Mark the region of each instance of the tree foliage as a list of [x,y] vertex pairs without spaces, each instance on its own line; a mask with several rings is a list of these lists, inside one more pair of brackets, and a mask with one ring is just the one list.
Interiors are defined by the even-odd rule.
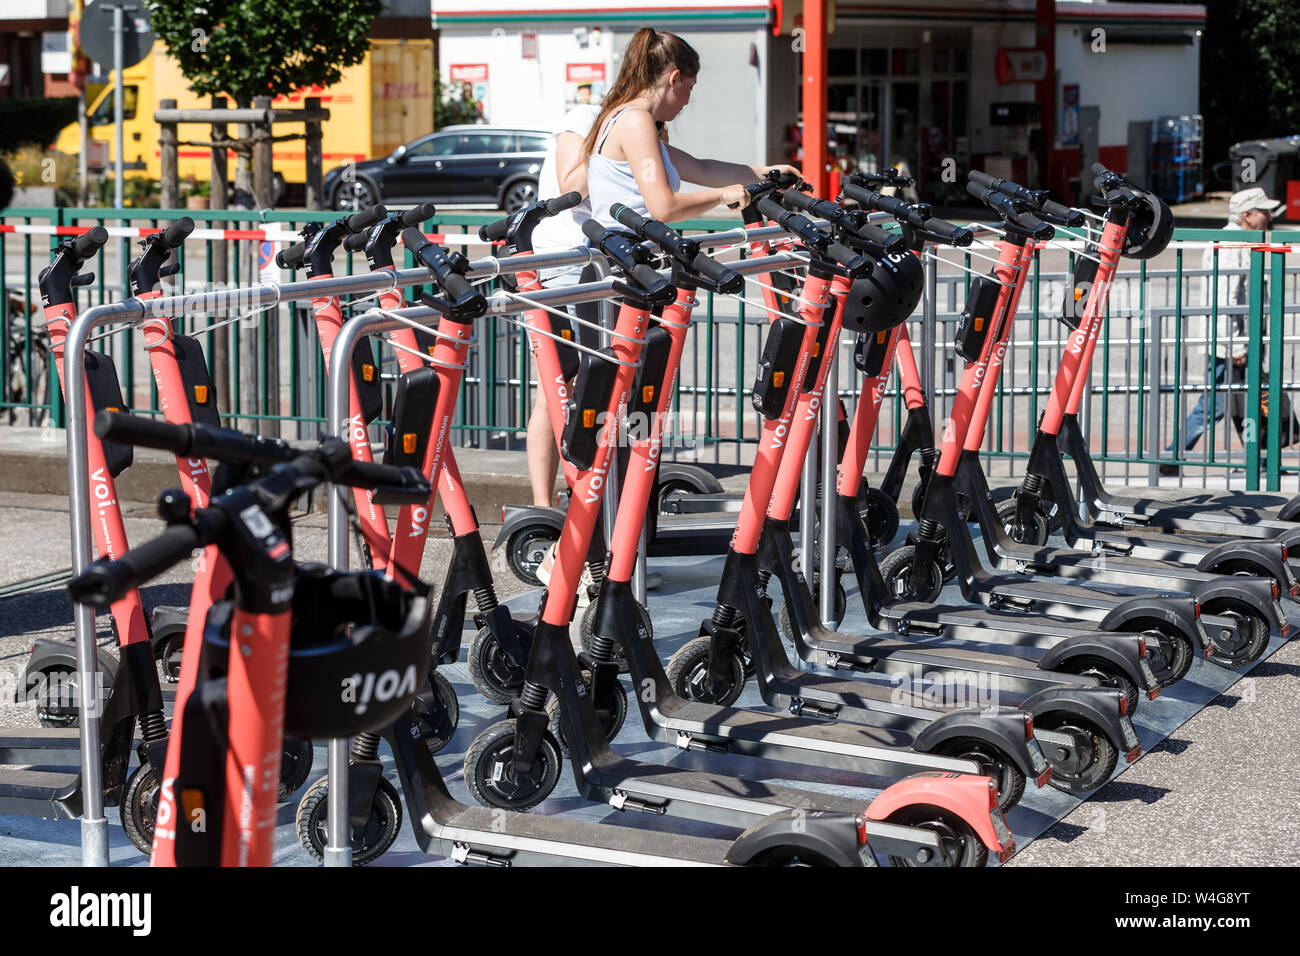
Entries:
[[1200,0],[1208,10],[1201,50],[1201,109],[1205,123],[1205,156],[1208,164],[1227,158],[1230,146],[1243,140],[1276,138],[1300,133],[1300,5],[1293,0]]
[[255,96],[277,96],[310,86],[326,87],[339,81],[344,68],[361,63],[369,47],[368,32],[372,20],[382,11],[382,0],[237,0],[149,0],[153,29],[179,64],[192,92],[200,96],[229,95],[239,104],[248,104]]

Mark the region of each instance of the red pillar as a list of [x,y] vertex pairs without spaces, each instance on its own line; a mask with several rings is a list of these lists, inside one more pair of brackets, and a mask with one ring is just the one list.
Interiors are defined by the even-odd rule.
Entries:
[[805,46],[803,58],[803,156],[802,169],[805,179],[813,185],[816,196],[828,197],[827,144],[827,74],[828,70],[826,0],[805,0],[803,8],[803,23],[805,34]]
[[1036,97],[1039,107],[1043,144],[1039,158],[1040,187],[1053,188],[1056,121],[1055,44],[1057,31],[1056,10],[1056,0],[1036,0],[1036,48],[1044,53],[1046,61],[1045,77],[1036,84]]

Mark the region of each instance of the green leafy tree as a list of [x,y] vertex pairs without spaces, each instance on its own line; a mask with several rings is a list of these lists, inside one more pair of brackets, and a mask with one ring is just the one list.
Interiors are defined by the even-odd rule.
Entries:
[[153,29],[179,64],[194,93],[201,96],[230,95],[239,106],[248,106],[254,96],[275,96],[318,85],[324,87],[338,82],[344,68],[361,63],[369,47],[368,32],[371,22],[382,11],[382,0],[237,0],[149,0]]
[[1207,166],[1227,157],[1230,146],[1248,139],[1281,137],[1300,133],[1300,28],[1300,5],[1293,0],[1202,0],[1208,13],[1201,48],[1201,111],[1205,120],[1205,154]]

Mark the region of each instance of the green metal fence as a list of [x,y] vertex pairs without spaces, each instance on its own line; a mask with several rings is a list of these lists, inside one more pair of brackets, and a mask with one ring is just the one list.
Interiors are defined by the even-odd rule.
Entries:
[[[1259,414],[1265,403],[1275,411],[1300,384],[1296,344],[1300,341],[1299,232],[1250,233],[1238,230],[1178,230],[1171,248],[1154,261],[1122,264],[1096,353],[1086,416],[1091,443],[1102,473],[1134,481],[1155,477],[1158,463],[1181,463],[1185,480],[1205,484],[1238,481],[1275,490],[1300,467],[1300,442],[1290,442],[1282,414]],[[743,300],[703,296],[683,364],[667,455],[744,464],[759,431],[748,393],[767,320],[752,285]],[[309,309],[288,303],[244,326],[229,326],[230,376],[217,384],[222,410],[241,426],[311,438],[323,423],[325,371]],[[1055,318],[1075,254],[1052,246],[1035,257],[984,446],[990,466],[1006,469],[1027,453],[1033,426],[1045,404],[1067,331]],[[210,290],[219,283],[218,248],[224,244],[228,257],[225,287],[258,281],[249,253],[261,230],[295,231],[308,221],[329,221],[335,213],[281,212],[12,208],[4,213],[3,226],[74,231],[98,224],[151,228],[189,214],[199,229],[237,229],[231,240],[193,239],[183,248],[179,281],[187,292]],[[0,230],[0,301],[12,301],[10,331],[2,339],[0,420],[29,425],[62,425],[62,411],[55,377],[46,369],[36,277],[60,236]],[[459,443],[481,447],[523,447],[534,376],[527,344],[515,325],[488,316],[465,378],[456,434]],[[946,408],[961,372],[947,346],[971,276],[960,267],[984,271],[984,260],[949,251],[938,271],[936,349],[918,360],[932,363],[936,408]],[[114,357],[133,409],[157,413],[157,399],[138,331],[128,330],[96,344]],[[1218,384],[1194,359],[1199,350],[1223,351],[1216,329],[1221,316],[1240,317],[1248,358],[1243,381]],[[122,298],[130,246],[115,236],[92,264],[97,282],[80,292],[79,307]],[[1211,409],[1225,393],[1246,408],[1242,432],[1210,417],[1205,437],[1194,452],[1174,454],[1165,447],[1182,448],[1184,419],[1199,398]],[[476,258],[488,249],[464,241],[496,213],[441,213],[423,227]],[[877,466],[886,463],[904,415],[900,395],[891,390],[892,414],[883,415],[874,450]],[[219,332],[205,331],[211,319],[196,315],[178,317],[178,330],[201,336],[212,369]],[[839,355],[841,396],[852,409],[857,380],[847,342]],[[1248,283],[1248,302],[1220,305],[1219,287],[1239,275]],[[1219,267],[1223,248],[1248,243],[1248,264],[1240,270]],[[680,225],[692,232],[735,228],[736,220],[699,219]],[[257,346],[251,370],[236,345],[252,336]],[[240,398],[239,382],[256,382],[252,405]],[[1208,338],[1194,334],[1192,324],[1208,315]],[[339,255],[337,269],[353,272],[351,257]],[[912,343],[922,343],[919,320],[913,320]],[[1208,270],[1200,262],[1207,244],[1213,250]],[[379,352],[390,377],[395,363]],[[1202,283],[1210,290],[1207,302],[1196,291]],[[344,309],[368,307],[364,297]]]

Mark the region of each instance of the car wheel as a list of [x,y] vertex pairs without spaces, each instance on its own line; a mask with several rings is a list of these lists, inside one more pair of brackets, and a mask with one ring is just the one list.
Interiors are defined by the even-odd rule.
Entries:
[[537,184],[535,180],[521,179],[508,183],[502,193],[501,208],[508,213],[512,213],[533,203],[537,197]]
[[345,211],[358,211],[374,205],[378,200],[378,191],[374,184],[366,180],[359,179],[353,182],[340,183],[334,190],[332,205],[336,210]]

